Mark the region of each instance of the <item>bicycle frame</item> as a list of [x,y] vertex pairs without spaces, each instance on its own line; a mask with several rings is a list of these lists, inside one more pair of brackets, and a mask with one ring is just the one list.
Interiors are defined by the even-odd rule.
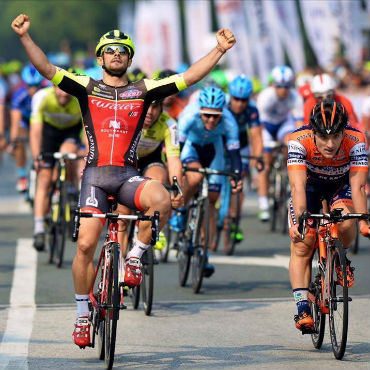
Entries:
[[[330,246],[330,240],[338,238],[338,224],[336,223],[325,224],[321,223],[318,228],[318,235],[316,243],[315,248],[319,248],[319,259],[320,269],[324,272],[325,280],[321,279],[321,293],[322,297],[320,301],[320,309],[322,314],[329,314],[328,301],[329,303],[329,296],[330,282],[328,278],[331,274],[331,254],[329,250]],[[324,283],[327,282],[327,284]]]

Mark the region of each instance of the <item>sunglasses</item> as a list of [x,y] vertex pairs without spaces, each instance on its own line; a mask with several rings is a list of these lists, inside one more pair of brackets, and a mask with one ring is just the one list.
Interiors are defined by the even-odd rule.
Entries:
[[277,89],[278,88],[290,89],[291,87],[291,85],[281,84],[276,84],[274,85]]
[[222,112],[218,113],[210,113],[208,112],[200,111],[200,114],[207,119],[209,119],[213,117],[214,118],[218,118],[216,117],[222,116]]
[[118,49],[118,51],[120,54],[121,55],[125,55],[123,54],[127,53],[127,48],[121,45],[107,45],[104,49],[103,47],[103,52],[107,54],[114,54]]
[[314,96],[315,98],[320,100],[329,99],[333,99],[334,95],[335,94],[314,94]]
[[232,99],[236,101],[244,102],[248,102],[249,98],[240,98],[232,96]]

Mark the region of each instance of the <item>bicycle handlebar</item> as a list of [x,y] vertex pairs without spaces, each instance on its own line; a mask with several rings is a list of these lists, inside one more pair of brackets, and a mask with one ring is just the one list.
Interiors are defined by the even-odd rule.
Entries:
[[328,221],[328,223],[336,223],[350,219],[370,220],[370,214],[366,213],[351,213],[343,214],[341,213],[343,209],[339,208],[333,210],[328,213],[315,214],[311,214],[307,211],[304,211],[300,217],[299,216],[299,221],[298,230],[301,235],[302,241],[304,238],[306,222],[309,219],[314,219],[319,220],[323,219]]
[[56,152],[52,153],[40,153],[37,158],[38,162],[39,161],[49,158],[59,159],[72,160],[82,159],[85,157],[83,156],[79,156],[75,153],[67,153]]
[[172,185],[164,184],[165,187],[169,192],[173,192],[175,196],[176,197],[179,193],[183,198],[183,192],[178,182],[177,177],[178,176],[173,176],[173,181]]
[[79,209],[75,209],[74,224],[72,237],[72,241],[75,242],[77,241],[78,237],[80,222],[80,218],[96,218],[101,219],[116,220],[114,221],[125,219],[139,221],[150,221],[152,224],[152,237],[154,240],[158,240],[159,234],[159,212],[155,211],[153,216],[141,215],[126,215],[114,213],[109,213],[111,212],[100,214],[96,214],[85,212],[80,212]]
[[186,171],[191,172],[196,172],[201,173],[207,176],[212,175],[218,175],[231,177],[235,180],[238,180],[239,178],[239,171],[232,172],[224,171],[217,170],[208,168],[195,168],[189,167],[185,165],[184,167],[183,165],[183,169],[186,173]]

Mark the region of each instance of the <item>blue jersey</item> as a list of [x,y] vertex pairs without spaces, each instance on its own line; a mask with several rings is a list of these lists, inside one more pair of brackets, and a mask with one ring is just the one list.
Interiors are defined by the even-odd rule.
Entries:
[[29,94],[27,88],[28,87],[21,87],[14,92],[12,96],[11,103],[11,109],[18,110],[22,111],[22,120],[21,124],[29,126],[29,122],[31,113],[31,106],[32,98]]
[[239,131],[237,123],[232,114],[228,109],[224,108],[223,110],[221,119],[217,126],[212,130],[206,130],[199,112],[199,105],[195,103],[195,104],[188,105],[178,119],[179,135],[180,142],[185,142],[187,141],[202,146],[213,143],[215,144],[216,150],[223,152],[223,137],[224,137],[227,150],[240,149],[239,136]]
[[245,110],[245,111],[239,114],[232,113],[234,117],[237,122],[239,129],[239,139],[241,148],[247,147],[249,143],[248,136],[248,131],[252,128],[261,126],[259,118],[259,114],[258,110],[255,105],[249,104]]

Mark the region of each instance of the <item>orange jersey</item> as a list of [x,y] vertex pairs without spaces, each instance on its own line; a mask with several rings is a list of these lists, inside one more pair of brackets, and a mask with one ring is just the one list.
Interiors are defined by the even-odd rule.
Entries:
[[335,183],[345,180],[351,171],[368,171],[368,160],[364,135],[358,130],[349,126],[345,129],[343,139],[337,154],[331,159],[325,158],[318,150],[314,140],[314,135],[311,126],[304,126],[289,135],[288,148],[288,156],[287,167],[289,171],[296,170],[307,170],[308,182],[322,183],[326,184]]
[[[334,94],[334,100],[341,103],[347,111],[349,122],[350,125],[362,131],[359,121],[355,112],[352,104],[349,99],[342,95]],[[313,108],[316,104],[319,101],[312,95],[305,101],[304,106],[304,122],[305,124],[309,124],[309,120],[311,112]]]

